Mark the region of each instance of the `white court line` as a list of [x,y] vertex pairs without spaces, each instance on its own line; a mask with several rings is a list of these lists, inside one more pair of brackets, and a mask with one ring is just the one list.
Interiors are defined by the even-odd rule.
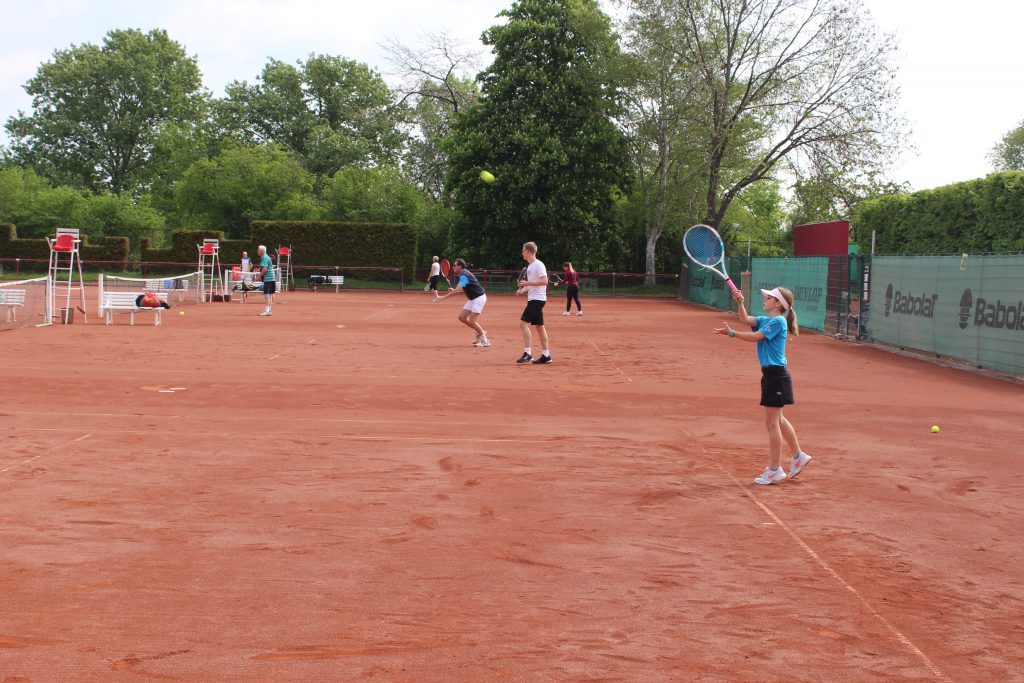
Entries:
[[[284,350],[279,354],[274,354],[266,359],[268,360],[273,360],[279,358],[284,355],[304,345],[300,344],[299,345],[295,345]],[[305,343],[308,344],[313,344],[317,339],[312,339]]]
[[[34,456],[23,461],[7,467],[1,470],[0,473],[5,473],[16,468],[38,459],[60,448],[62,448],[84,440],[92,435],[91,433],[75,439],[67,443],[52,447]],[[81,431],[79,430],[65,430],[68,431]]]
[[[363,441],[437,443],[488,443],[533,444],[564,443],[563,437],[536,437],[528,439],[497,439],[418,435],[409,437],[393,436],[373,436],[346,434],[309,433],[297,435],[293,432],[282,433],[260,432],[261,438],[273,437],[282,439],[291,438],[327,439],[357,441]],[[98,433],[104,434],[171,434],[180,435],[181,431],[158,431],[151,428],[142,430],[106,429]],[[80,429],[60,428],[2,427],[0,431],[27,432],[70,432],[81,431]],[[239,432],[204,432],[189,430],[188,435],[207,437],[235,437]]]
[[[101,417],[122,419],[136,419],[140,417],[140,413],[95,413],[72,411],[8,411],[3,411],[3,415],[9,415],[67,417]],[[297,418],[289,418],[290,422],[341,423],[362,424],[392,424],[395,420],[330,418]],[[250,416],[242,415],[226,417],[204,418],[203,416],[160,413],[160,418],[165,419],[181,419],[198,420],[207,419],[228,420],[232,422],[243,421],[256,421],[262,423],[266,422],[266,417]],[[403,424],[436,424],[437,420],[403,420]],[[462,422],[445,420],[445,425],[474,425],[478,422]]]
[[590,342],[602,357],[606,359],[628,382],[632,383],[633,380],[627,375],[623,372],[621,368],[612,360],[612,357],[606,354],[599,348],[595,342],[591,338]]
[[780,527],[823,569],[847,590],[854,595],[864,608],[880,622],[895,638],[901,644],[922,662],[936,678],[947,681],[953,680],[941,670],[906,636],[889,622],[884,616],[875,609],[859,591],[848,582],[835,570],[791,528],[782,521],[767,505],[763,503],[726,469],[715,460],[716,465],[729,477],[745,496],[749,497],[770,519]]

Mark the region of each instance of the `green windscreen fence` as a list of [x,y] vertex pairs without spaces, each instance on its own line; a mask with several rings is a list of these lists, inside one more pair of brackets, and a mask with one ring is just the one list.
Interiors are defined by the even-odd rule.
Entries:
[[888,344],[931,352],[968,361],[978,366],[1024,375],[1024,256],[994,256],[897,256],[873,258],[870,282],[870,314],[867,327],[870,338]]
[[785,287],[794,293],[794,309],[800,327],[822,331],[825,329],[826,311],[826,298],[828,294],[829,268],[829,257],[758,258],[754,257],[752,261],[749,311],[750,315],[762,315],[760,289],[769,290],[778,286]]
[[[729,288],[721,277],[711,271],[701,267],[689,260],[688,279],[688,296],[690,301],[726,310],[730,308],[731,296]],[[746,259],[742,257],[727,258],[727,272],[736,286],[740,286],[742,272],[745,266]]]

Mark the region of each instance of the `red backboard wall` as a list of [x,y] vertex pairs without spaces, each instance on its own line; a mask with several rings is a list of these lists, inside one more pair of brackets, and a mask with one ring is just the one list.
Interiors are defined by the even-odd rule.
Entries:
[[849,250],[849,242],[850,226],[849,221],[834,221],[831,222],[794,226],[794,256],[818,256],[847,254]]

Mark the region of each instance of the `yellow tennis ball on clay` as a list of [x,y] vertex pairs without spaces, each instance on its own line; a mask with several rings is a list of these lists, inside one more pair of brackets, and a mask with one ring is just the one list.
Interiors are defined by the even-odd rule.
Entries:
[[183,316],[186,315],[185,311],[179,311],[179,315]]
[[931,427],[931,432],[934,433],[938,433],[940,430],[939,426],[936,425]]

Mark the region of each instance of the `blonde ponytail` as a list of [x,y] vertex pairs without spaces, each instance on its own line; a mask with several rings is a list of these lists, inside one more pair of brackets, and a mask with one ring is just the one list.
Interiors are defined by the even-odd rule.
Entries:
[[799,337],[799,330],[796,313],[793,309],[794,296],[791,291],[783,287],[778,287],[779,292],[783,295],[787,303],[787,310],[785,316],[789,332],[795,337]]

